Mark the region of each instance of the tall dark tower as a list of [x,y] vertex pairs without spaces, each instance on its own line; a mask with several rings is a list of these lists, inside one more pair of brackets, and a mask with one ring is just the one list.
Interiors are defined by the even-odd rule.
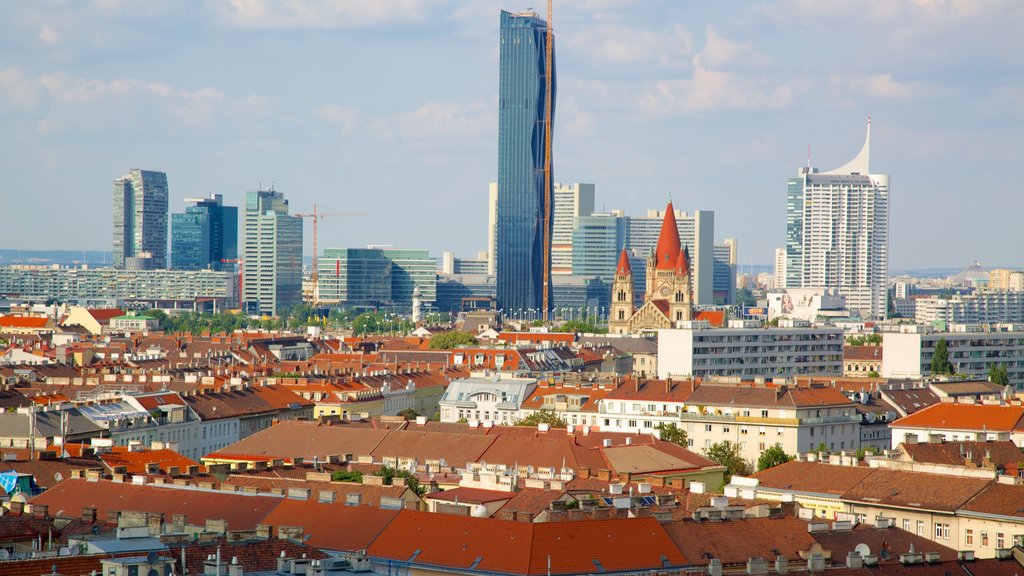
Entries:
[[547,74],[548,60],[547,47],[549,35],[547,23],[533,12],[513,13],[502,11],[500,24],[499,134],[496,239],[496,277],[498,306],[507,311],[534,309],[541,313],[546,302],[550,306],[550,283],[544,282],[550,269],[549,234],[554,221],[549,194],[553,173],[550,161],[550,132],[553,121],[556,86],[554,59],[550,57],[551,73]]

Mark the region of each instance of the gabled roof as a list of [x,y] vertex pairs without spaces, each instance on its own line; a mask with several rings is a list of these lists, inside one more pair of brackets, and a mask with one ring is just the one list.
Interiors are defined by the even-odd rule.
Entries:
[[1004,432],[1024,429],[1024,406],[1016,405],[1003,406],[999,405],[961,404],[945,402],[933,405],[902,418],[891,424],[891,428],[907,428]]
[[656,265],[656,269],[663,270],[673,270],[677,263],[680,251],[680,240],[673,206],[671,200],[667,205],[663,222],[659,235],[657,244],[655,249]]
[[620,253],[619,259],[618,261],[616,275],[620,276],[627,275],[631,275],[632,273],[631,267],[627,251],[624,247]]
[[866,502],[872,505],[895,506],[926,510],[933,510],[953,512],[991,483],[991,480],[983,478],[953,477],[937,474],[878,468],[842,496],[843,501],[855,501]]
[[686,560],[655,518],[594,520],[573,522],[526,523],[409,511],[402,511],[368,549],[369,556],[423,565],[497,574],[540,575],[548,573],[556,575],[649,570],[677,567],[686,564]]
[[703,311],[694,312],[693,319],[697,321],[705,321],[714,327],[721,327],[725,325],[726,312],[723,310],[703,310]]
[[107,324],[112,318],[122,316],[126,312],[118,308],[96,308],[94,309],[87,309],[87,311],[95,320],[101,324]]
[[[299,500],[285,499],[265,518],[265,523],[274,526],[303,527],[303,535],[308,535],[307,544],[321,550],[342,551],[353,551],[366,549],[398,515],[400,511],[384,509],[372,506],[346,506],[343,501],[330,504],[312,500]],[[422,547],[433,536],[419,533],[420,538],[413,544]]]
[[780,490],[805,493],[830,494],[839,497],[871,474],[874,469],[860,466],[843,466],[814,462],[791,461],[754,474],[760,486]]
[[781,554],[791,560],[800,558],[799,553],[809,549],[815,542],[804,521],[790,517],[778,518],[750,518],[739,521],[721,522],[705,522],[685,521],[669,523],[664,527],[671,538],[689,560],[705,565],[711,558],[720,560],[724,565],[745,563],[751,556],[772,559]]
[[84,507],[96,508],[98,518],[106,518],[109,511],[142,511],[163,513],[167,519],[176,514],[187,514],[189,524],[202,525],[209,519],[224,519],[231,530],[249,530],[264,522],[264,518],[283,500],[279,497],[198,490],[192,488],[121,483],[103,480],[93,482],[80,479],[68,479],[32,499],[31,503],[46,504],[52,512],[63,510],[71,516],[78,516],[78,512]]
[[36,329],[46,328],[51,322],[50,318],[42,316],[18,316],[9,315],[5,316],[0,316],[0,328],[13,328]]
[[1020,449],[1011,441],[993,441],[981,442],[964,440],[958,441],[935,443],[904,443],[899,447],[912,461],[917,462],[963,466],[968,459],[976,466],[981,466],[986,456],[995,466],[1005,467],[1009,466],[1016,467],[1024,457]]

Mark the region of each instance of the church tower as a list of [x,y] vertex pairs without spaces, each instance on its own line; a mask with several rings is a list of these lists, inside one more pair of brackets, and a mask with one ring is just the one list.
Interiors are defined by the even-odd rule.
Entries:
[[692,281],[688,249],[684,248],[679,254],[674,270],[673,287],[669,308],[669,317],[672,322],[687,321],[692,320]]
[[609,323],[609,333],[621,334],[629,332],[629,321],[634,313],[634,300],[633,275],[627,251],[624,247],[620,254],[612,289],[612,298]]

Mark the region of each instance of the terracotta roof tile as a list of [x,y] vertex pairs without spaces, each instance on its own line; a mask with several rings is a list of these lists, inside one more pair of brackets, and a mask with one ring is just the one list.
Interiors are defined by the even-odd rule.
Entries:
[[891,424],[891,428],[911,428],[948,430],[1003,431],[1024,430],[1024,406],[1016,405],[1002,406],[998,405],[958,404],[943,401],[898,420]]
[[842,500],[865,502],[875,505],[886,505],[929,510],[954,511],[991,483],[989,479],[961,477],[952,478],[944,475],[878,468],[874,470],[859,483],[843,494]]
[[[281,502],[266,519],[265,523],[276,527],[283,526],[303,527],[304,535],[309,535],[308,544],[319,549],[335,551],[354,551],[368,548],[388,525],[399,515],[399,511],[383,509],[371,506],[345,506],[343,502],[330,504],[309,500],[304,501],[288,499]],[[409,542],[422,547],[432,535],[427,531],[419,542]]]
[[761,486],[777,489],[797,492],[827,494],[841,496],[871,474],[873,469],[861,466],[855,467],[834,465],[816,462],[791,461],[754,474]]

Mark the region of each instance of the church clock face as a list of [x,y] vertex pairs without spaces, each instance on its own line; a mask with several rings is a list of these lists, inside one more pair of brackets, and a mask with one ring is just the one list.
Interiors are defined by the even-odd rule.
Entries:
[[668,296],[669,292],[670,291],[668,286],[663,286],[660,291],[661,295],[664,296]]

